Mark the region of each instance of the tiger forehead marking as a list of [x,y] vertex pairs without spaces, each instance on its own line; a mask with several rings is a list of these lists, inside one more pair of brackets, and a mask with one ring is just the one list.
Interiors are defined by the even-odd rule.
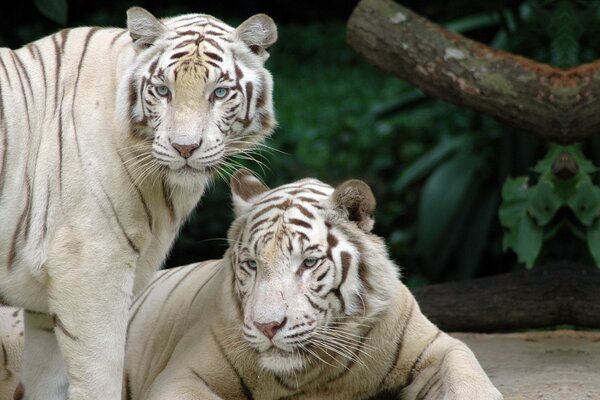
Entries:
[[[308,246],[310,241],[309,235],[305,231],[310,230],[317,221],[317,216],[322,207],[318,204],[327,198],[334,189],[315,180],[306,180],[306,181],[280,187],[257,201],[255,211],[250,214],[247,224],[249,241],[248,242],[257,257],[273,260],[280,254],[290,255],[296,245],[303,247]],[[262,235],[266,231],[272,232],[270,234]]]

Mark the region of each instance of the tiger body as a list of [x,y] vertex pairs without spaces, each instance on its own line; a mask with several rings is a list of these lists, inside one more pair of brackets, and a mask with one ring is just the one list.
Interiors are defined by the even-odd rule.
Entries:
[[126,354],[126,396],[133,400],[262,399],[365,399],[385,392],[389,398],[418,399],[493,400],[502,398],[465,344],[445,334],[423,316],[413,296],[397,277],[397,268],[389,258],[383,240],[371,233],[374,200],[368,186],[357,180],[334,189],[317,180],[307,179],[269,190],[247,172],[240,172],[232,178],[233,199],[237,217],[229,231],[229,247],[224,258],[159,272],[154,280],[138,297],[132,306]]
[[0,296],[7,304],[25,308],[25,345],[22,376],[26,399],[65,399],[68,390],[69,399],[120,399],[128,309],[134,294],[143,288],[164,259],[180,227],[200,199],[208,183],[231,156],[253,147],[270,134],[274,124],[271,96],[272,78],[263,65],[268,55],[265,49],[276,40],[274,22],[264,15],[253,17],[235,29],[208,15],[192,14],[160,20],[136,7],[128,12],[128,29],[84,27],[66,30],[38,40],[18,50],[0,49],[0,249]]

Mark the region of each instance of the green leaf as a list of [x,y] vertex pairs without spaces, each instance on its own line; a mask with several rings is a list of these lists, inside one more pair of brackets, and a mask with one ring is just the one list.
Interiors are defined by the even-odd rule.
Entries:
[[397,194],[401,193],[406,187],[423,178],[441,162],[461,148],[464,148],[466,141],[462,136],[457,138],[446,138],[442,140],[434,147],[423,155],[406,169],[402,173],[393,186],[393,192]]
[[538,184],[531,188],[528,204],[528,209],[529,213],[536,221],[539,226],[543,226],[547,225],[558,210],[563,204],[560,198],[556,195],[552,181],[548,179],[541,179]]
[[593,185],[588,176],[587,179],[581,179],[577,185],[574,185],[575,190],[572,192],[572,196],[569,198],[568,205],[580,222],[586,226],[590,226],[597,220],[600,215],[600,187]]
[[459,233],[453,224],[455,216],[461,211],[466,209],[470,186],[474,184],[477,174],[483,163],[482,157],[476,155],[460,153],[439,166],[430,176],[425,183],[421,193],[418,209],[417,224],[417,250],[423,257],[425,261],[430,267],[438,263],[442,263],[441,259],[445,257],[440,248],[442,246],[453,240],[458,240]]
[[512,227],[518,224],[523,215],[526,210],[529,199],[529,194],[528,177],[518,177],[516,178],[507,178],[502,188],[502,197],[503,201],[499,209],[499,218],[502,226],[510,229]]
[[37,9],[45,16],[51,20],[63,26],[67,25],[67,0],[34,0]]
[[509,231],[504,237],[503,242],[503,246],[504,250],[511,248],[517,255],[518,261],[524,263],[527,269],[531,269],[533,267],[542,247],[543,237],[543,231],[535,223],[531,218],[526,216],[521,218],[517,226]]
[[[536,188],[528,186],[526,177],[513,178],[508,178],[502,188],[502,195],[503,201],[499,210],[499,217],[502,226],[507,229],[503,239],[503,250],[511,249],[516,253],[519,261],[525,264],[527,268],[532,268],[540,252],[543,241],[544,233],[542,227],[537,225],[532,212],[532,194],[536,193]],[[539,213],[536,217],[540,218]]]

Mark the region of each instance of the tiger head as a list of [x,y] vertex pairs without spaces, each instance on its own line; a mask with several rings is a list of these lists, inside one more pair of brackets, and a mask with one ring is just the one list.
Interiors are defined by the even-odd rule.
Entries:
[[277,374],[283,374],[301,371],[314,361],[336,366],[342,358],[352,359],[361,349],[364,331],[371,322],[389,306],[397,273],[395,265],[389,260],[383,241],[372,233],[375,199],[368,185],[358,180],[345,181],[335,189],[315,179],[305,179],[270,190],[245,169],[235,173],[231,180],[232,195],[236,218],[229,232],[230,247],[227,257],[234,271],[235,297],[243,316],[242,335],[249,346],[258,352],[260,367]]
[[272,104],[272,75],[263,67],[268,55],[267,49],[277,40],[277,29],[271,18],[263,14],[254,15],[235,29],[208,15],[191,14],[159,20],[143,8],[135,7],[128,10],[127,28],[132,39],[135,56],[126,78],[122,80],[120,91],[121,112],[130,123],[130,134],[152,154],[151,159],[157,169],[163,171],[170,182],[182,185],[196,185],[200,176],[210,175],[228,164],[229,157],[253,146],[269,135],[276,124]]

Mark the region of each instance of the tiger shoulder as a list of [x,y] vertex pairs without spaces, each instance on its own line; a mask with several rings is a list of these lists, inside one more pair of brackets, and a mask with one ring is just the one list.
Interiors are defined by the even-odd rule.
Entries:
[[498,400],[502,398],[468,347],[440,330],[422,314],[413,296],[398,278],[398,268],[389,257],[383,240],[372,233],[375,199],[369,187],[363,181],[349,180],[334,188],[315,179],[305,179],[272,189],[266,187],[248,171],[240,170],[232,177],[231,184],[235,218],[228,232],[229,246],[223,259],[162,271],[136,300],[131,311],[126,358],[126,392],[132,400],[201,399],[365,399],[384,393],[389,397],[408,399]]

